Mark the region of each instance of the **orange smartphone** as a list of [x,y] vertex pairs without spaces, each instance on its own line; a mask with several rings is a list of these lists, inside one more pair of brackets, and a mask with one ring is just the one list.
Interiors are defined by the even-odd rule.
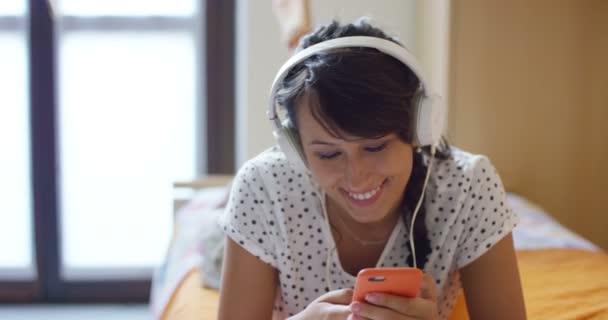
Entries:
[[422,286],[423,280],[423,274],[421,270],[416,268],[411,268],[403,267],[401,268],[371,268],[363,269],[358,273],[355,284],[353,301],[364,302],[365,296],[369,293],[375,292],[392,294],[412,298],[417,296]]

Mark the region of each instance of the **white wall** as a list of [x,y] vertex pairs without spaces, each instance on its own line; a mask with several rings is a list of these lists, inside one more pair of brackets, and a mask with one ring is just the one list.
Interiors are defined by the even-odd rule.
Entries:
[[[270,85],[277,70],[288,57],[287,49],[281,44],[279,27],[272,10],[271,1],[237,0],[236,87],[237,133],[236,168],[240,167],[245,161],[274,144],[270,123],[266,117],[267,104]],[[336,19],[343,23],[350,22],[361,16],[368,16],[376,26],[380,27],[390,34],[396,36],[411,50],[417,55],[416,26],[417,4],[415,0],[379,0],[375,1],[363,0],[311,0],[312,19],[315,26],[326,23],[332,19]]]
[[416,39],[416,53],[426,73],[428,80],[434,91],[442,96],[447,106],[449,106],[448,87],[449,54],[450,28],[450,0],[422,0],[418,2],[417,10]]

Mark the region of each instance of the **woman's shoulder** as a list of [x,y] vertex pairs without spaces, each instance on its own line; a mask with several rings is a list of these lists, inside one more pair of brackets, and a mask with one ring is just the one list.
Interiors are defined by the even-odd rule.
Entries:
[[453,146],[451,148],[450,156],[443,160],[436,162],[437,167],[433,171],[431,174],[436,176],[434,178],[446,178],[449,180],[459,180],[473,177],[491,170],[493,175],[497,173],[489,158],[485,155],[472,153]]
[[497,171],[487,156],[480,154],[471,153],[455,147],[451,147],[451,154],[445,159],[436,161],[432,170],[429,183],[430,192],[440,199],[446,195],[448,199],[462,199],[477,188],[482,184],[487,184],[491,181],[492,185],[502,188],[502,184]]
[[457,148],[452,148],[452,153],[447,159],[437,162],[437,166],[431,175],[427,215],[427,225],[432,236],[444,240],[444,247],[450,249],[456,262],[456,266],[460,268],[466,265],[481,255],[513,229],[518,219],[506,202],[506,193],[500,177],[497,171],[487,156],[467,152]]
[[296,168],[291,166],[285,155],[276,145],[267,149],[250,159],[246,161],[236,175],[245,174],[250,171],[261,177],[270,177],[277,178],[283,176],[285,177],[304,174],[304,172],[297,172]]
[[279,194],[288,195],[296,191],[301,191],[305,190],[307,193],[315,191],[316,187],[311,182],[310,173],[292,166],[282,151],[276,146],[267,149],[244,163],[237,174],[235,180],[247,181],[248,184],[253,184],[259,187],[263,186],[269,191],[274,191],[273,194]]
[[320,204],[320,197],[322,193],[316,184],[312,182],[312,178],[309,172],[300,170],[291,166],[285,156],[278,147],[272,147],[262,152],[249,160],[242,166],[234,180],[232,191],[235,196],[235,203],[253,199],[253,206],[265,206],[270,220],[274,219],[282,224],[300,223],[304,217],[323,216]]

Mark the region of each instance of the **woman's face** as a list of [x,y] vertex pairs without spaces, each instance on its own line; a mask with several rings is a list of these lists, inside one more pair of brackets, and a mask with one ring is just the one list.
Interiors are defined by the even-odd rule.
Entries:
[[395,133],[376,139],[363,139],[346,135],[348,141],[337,138],[328,133],[318,121],[314,118],[306,102],[303,98],[301,104],[297,109],[298,127],[303,149],[307,159],[308,166],[314,177],[326,193],[333,205],[337,205],[344,210],[356,221],[360,223],[368,223],[381,222],[397,210],[403,198],[404,191],[411,175],[413,158],[411,145],[403,142]]

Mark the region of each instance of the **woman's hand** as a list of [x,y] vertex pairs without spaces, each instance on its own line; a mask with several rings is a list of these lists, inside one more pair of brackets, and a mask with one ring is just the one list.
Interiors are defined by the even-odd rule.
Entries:
[[319,297],[309,304],[306,309],[292,317],[288,318],[288,320],[316,320],[320,319],[329,320],[346,320],[351,313],[349,306],[352,300],[353,290],[349,289],[341,289],[328,292],[325,294]]
[[371,293],[366,296],[366,303],[354,302],[349,306],[352,314],[347,320],[401,320],[409,319],[432,320],[438,319],[437,300],[437,290],[434,279],[430,275],[425,274],[422,288],[420,294],[417,298],[406,298],[394,295],[377,293]]

